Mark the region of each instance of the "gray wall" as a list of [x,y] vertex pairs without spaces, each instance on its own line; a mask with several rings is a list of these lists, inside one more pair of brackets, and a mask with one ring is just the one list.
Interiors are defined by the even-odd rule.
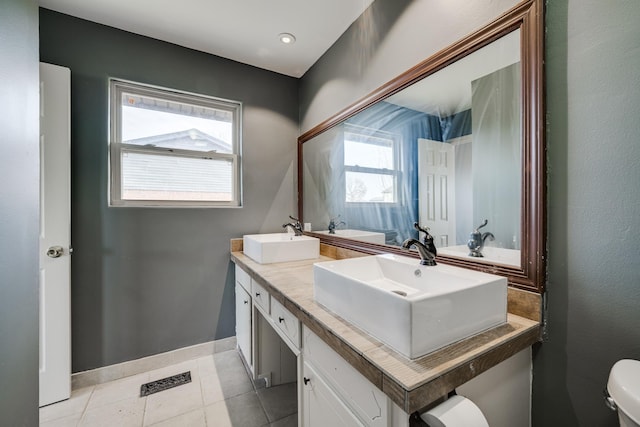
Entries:
[[603,406],[602,393],[610,368],[616,360],[623,358],[640,359],[640,265],[638,261],[640,236],[640,14],[640,1],[601,2],[592,0],[578,2],[548,1],[546,53],[547,74],[549,263],[548,268],[548,337],[534,358],[533,412],[534,426],[615,426],[616,418]]
[[0,4],[0,116],[0,169],[2,176],[0,185],[0,286],[0,424],[10,426],[34,426],[38,424],[38,324],[39,172],[39,123],[38,18],[37,3],[32,0],[2,0]]
[[[40,60],[71,68],[72,79],[72,244],[74,248],[72,267],[72,370],[76,372],[121,362],[182,347],[235,335],[235,317],[233,273],[229,259],[229,239],[250,233],[279,231],[288,214],[295,213],[294,177],[298,128],[297,85],[296,79],[46,10],[40,9]],[[108,95],[107,78],[111,76],[166,87],[241,101],[243,105],[243,168],[244,206],[240,208],[179,209],[111,208],[107,206],[107,175]]]
[[301,131],[307,131],[401,73],[414,66],[429,56],[490,22],[496,17],[517,4],[518,0],[483,0],[470,2],[465,0],[451,0],[438,2],[403,0],[376,0],[363,14],[303,77],[300,86],[300,115]]
[[[640,234],[640,47],[640,2],[633,0],[610,2],[590,1],[547,0],[546,41],[549,241],[547,333],[544,342],[534,353],[532,426],[615,426],[617,418],[603,405],[602,394],[611,365],[617,360],[626,357],[640,359],[640,265],[638,261]],[[323,57],[300,81],[302,130],[309,129],[432,53],[436,44],[444,46],[481,25],[483,9],[491,16],[496,16],[497,3],[486,1],[458,4],[454,2],[396,2],[392,0],[377,0],[365,14]],[[364,28],[371,28],[371,38],[360,37]]]

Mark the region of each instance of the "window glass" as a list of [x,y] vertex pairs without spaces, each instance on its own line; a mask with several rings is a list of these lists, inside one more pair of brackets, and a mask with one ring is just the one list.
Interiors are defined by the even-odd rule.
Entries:
[[214,151],[226,153],[232,153],[233,137],[233,112],[206,107],[170,102],[159,99],[122,92],[122,141],[129,144],[140,145],[153,144],[158,147],[175,148],[200,151]]
[[225,159],[207,159],[130,151],[125,151],[122,155],[122,197],[126,200],[186,200],[233,201],[233,162]]
[[395,175],[385,174],[356,172],[346,171],[346,202],[367,202],[390,203],[396,203],[395,193],[396,181]]
[[[394,169],[394,162],[393,141],[381,141],[377,139],[373,139],[370,141],[355,141],[354,134],[347,134],[345,140],[345,165],[350,166],[357,166],[383,169]],[[347,139],[350,137],[354,139]]]

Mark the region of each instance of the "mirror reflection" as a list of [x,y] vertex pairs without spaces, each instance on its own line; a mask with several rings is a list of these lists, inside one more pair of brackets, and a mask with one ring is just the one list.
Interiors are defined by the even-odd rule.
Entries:
[[520,30],[516,30],[364,110],[304,143],[302,147],[303,220],[311,225],[312,231],[367,242],[398,246],[408,238],[420,238],[413,222],[429,228],[440,255],[472,257],[474,261],[520,267],[522,164]]

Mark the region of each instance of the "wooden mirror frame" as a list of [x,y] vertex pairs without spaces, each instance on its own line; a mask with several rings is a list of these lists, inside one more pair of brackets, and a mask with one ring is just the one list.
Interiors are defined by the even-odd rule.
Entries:
[[[544,293],[546,265],[546,160],[544,117],[544,25],[542,0],[527,0],[520,3],[484,27],[433,55],[377,89],[365,97],[298,137],[298,216],[303,222],[303,162],[302,149],[304,143],[382,100],[489,44],[499,38],[519,28],[521,32],[522,114],[522,139],[521,246],[521,266],[517,267],[479,263],[469,259],[441,255],[437,257],[438,262],[505,276],[510,286],[540,293]],[[417,253],[409,252],[398,247],[376,244],[310,232],[305,233],[317,237],[324,243],[371,254],[390,253],[418,257]]]

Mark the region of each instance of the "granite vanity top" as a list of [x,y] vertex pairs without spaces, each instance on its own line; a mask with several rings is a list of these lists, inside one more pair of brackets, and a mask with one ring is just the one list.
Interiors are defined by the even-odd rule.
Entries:
[[322,255],[317,259],[271,264],[259,264],[239,251],[232,251],[231,260],[243,269],[310,329],[407,413],[422,410],[465,382],[540,340],[540,322],[508,313],[507,323],[453,344],[417,359],[409,359],[317,304],[313,297],[313,263],[321,261],[328,261],[334,259]]

